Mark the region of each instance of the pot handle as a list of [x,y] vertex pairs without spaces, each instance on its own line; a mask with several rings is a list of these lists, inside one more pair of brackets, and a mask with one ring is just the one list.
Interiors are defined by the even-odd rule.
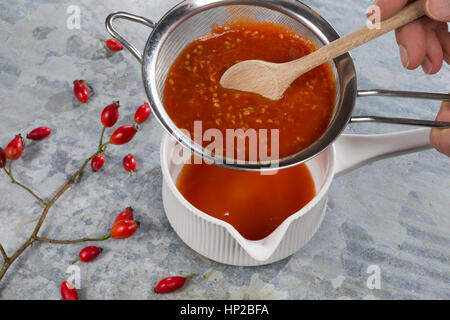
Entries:
[[335,175],[339,175],[364,165],[370,162],[376,161],[385,158],[425,150],[431,148],[430,137],[430,129],[421,129],[416,130],[386,134],[365,135],[347,134],[341,135],[335,143],[336,163]]
[[133,54],[142,65],[143,59],[142,53],[132,44],[128,41],[123,38],[116,30],[113,26],[114,20],[119,19],[123,19],[131,21],[140,23],[147,26],[151,28],[155,28],[155,23],[148,19],[144,17],[124,12],[115,12],[108,15],[105,21],[105,25],[108,32]]

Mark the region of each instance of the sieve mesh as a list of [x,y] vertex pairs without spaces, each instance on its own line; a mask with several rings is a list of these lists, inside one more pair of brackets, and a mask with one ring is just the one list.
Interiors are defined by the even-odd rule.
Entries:
[[[270,8],[254,5],[224,5],[201,11],[178,23],[167,36],[164,40],[156,57],[156,81],[158,93],[162,101],[164,89],[166,79],[170,68],[185,47],[195,40],[211,31],[214,25],[218,25],[223,26],[235,22],[246,20],[265,22],[269,22],[283,25],[287,28],[299,35],[312,41],[316,46],[321,47],[328,43],[312,32],[310,28],[302,22],[291,17],[279,11]],[[332,63],[332,67],[336,81],[337,93],[339,96],[339,83],[337,79],[336,67]],[[336,113],[336,105],[334,109]],[[339,97],[335,100],[338,101]]]

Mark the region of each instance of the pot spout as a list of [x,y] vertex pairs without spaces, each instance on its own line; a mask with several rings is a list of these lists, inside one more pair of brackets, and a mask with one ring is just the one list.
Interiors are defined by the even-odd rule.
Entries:
[[230,226],[229,231],[233,237],[239,244],[248,255],[259,262],[263,262],[269,260],[272,256],[280,244],[286,233],[288,229],[289,225],[289,221],[284,221],[278,228],[265,238],[260,240],[249,240],[243,237],[237,230]]

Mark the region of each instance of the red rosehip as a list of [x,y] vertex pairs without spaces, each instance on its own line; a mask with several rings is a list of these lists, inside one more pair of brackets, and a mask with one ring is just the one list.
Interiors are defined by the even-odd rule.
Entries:
[[0,147],[0,168],[4,168],[6,165],[7,160],[6,155],[4,150]]
[[114,39],[110,39],[106,40],[106,46],[112,51],[118,51],[122,50],[122,46],[120,42],[118,40]]
[[94,246],[88,246],[81,250],[79,254],[79,258],[71,262],[72,265],[78,261],[85,262],[85,263],[93,260],[98,257],[103,250],[104,249]]
[[24,146],[24,142],[23,139],[19,133],[9,144],[8,144],[5,150],[5,154],[8,159],[14,160],[18,159],[22,155]]
[[82,103],[86,103],[88,100],[90,95],[89,90],[90,88],[92,92],[92,87],[84,80],[76,80],[72,83],[74,84],[73,92],[77,99]]
[[136,122],[140,124],[147,120],[151,113],[151,109],[149,105],[146,103],[145,103],[139,107],[136,112],[134,118]]
[[106,159],[104,155],[100,154],[98,155],[96,155],[91,161],[91,169],[92,167],[93,171],[97,171],[101,169],[105,163],[105,161]]
[[136,168],[136,161],[135,157],[131,154],[129,154],[123,158],[123,167],[124,167],[126,171],[130,172],[131,177],[132,176]]
[[61,284],[61,295],[63,300],[79,300],[77,291],[69,282],[65,281]]
[[109,127],[107,128],[114,126],[117,122],[119,118],[119,109],[120,105],[119,101],[114,101],[113,103],[105,107],[102,112],[101,117],[101,121],[104,127]]
[[137,131],[137,130],[136,126],[123,126],[118,128],[117,128],[113,133],[110,138],[110,143],[114,145],[122,145],[127,143],[132,140],[135,135]]
[[127,238],[131,236],[136,232],[140,225],[140,223],[136,221],[132,220],[122,220],[114,224],[114,225],[111,229],[110,234],[112,238],[117,239],[122,239]]
[[161,280],[155,288],[155,292],[158,293],[169,293],[177,290],[181,288],[185,284],[186,280],[192,278],[196,274],[192,274],[186,277],[168,277]]
[[118,214],[114,222],[114,225],[121,221],[126,220],[132,220],[134,219],[133,214],[133,209],[130,207],[129,207],[125,209],[125,210]]
[[46,127],[41,127],[33,130],[29,133],[28,133],[27,137],[28,139],[37,141],[41,140],[45,138],[51,134],[51,129],[50,129]]

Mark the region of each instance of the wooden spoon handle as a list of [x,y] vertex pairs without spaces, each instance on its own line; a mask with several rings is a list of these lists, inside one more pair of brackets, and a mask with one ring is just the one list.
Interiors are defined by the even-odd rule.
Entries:
[[293,74],[293,79],[297,78],[301,75],[330,60],[335,58],[349,51],[382,35],[413,21],[425,15],[424,4],[424,0],[418,0],[403,9],[392,17],[382,21],[379,29],[371,29],[366,26],[350,34],[336,40],[314,52],[300,59],[286,63],[287,68],[282,68]]

